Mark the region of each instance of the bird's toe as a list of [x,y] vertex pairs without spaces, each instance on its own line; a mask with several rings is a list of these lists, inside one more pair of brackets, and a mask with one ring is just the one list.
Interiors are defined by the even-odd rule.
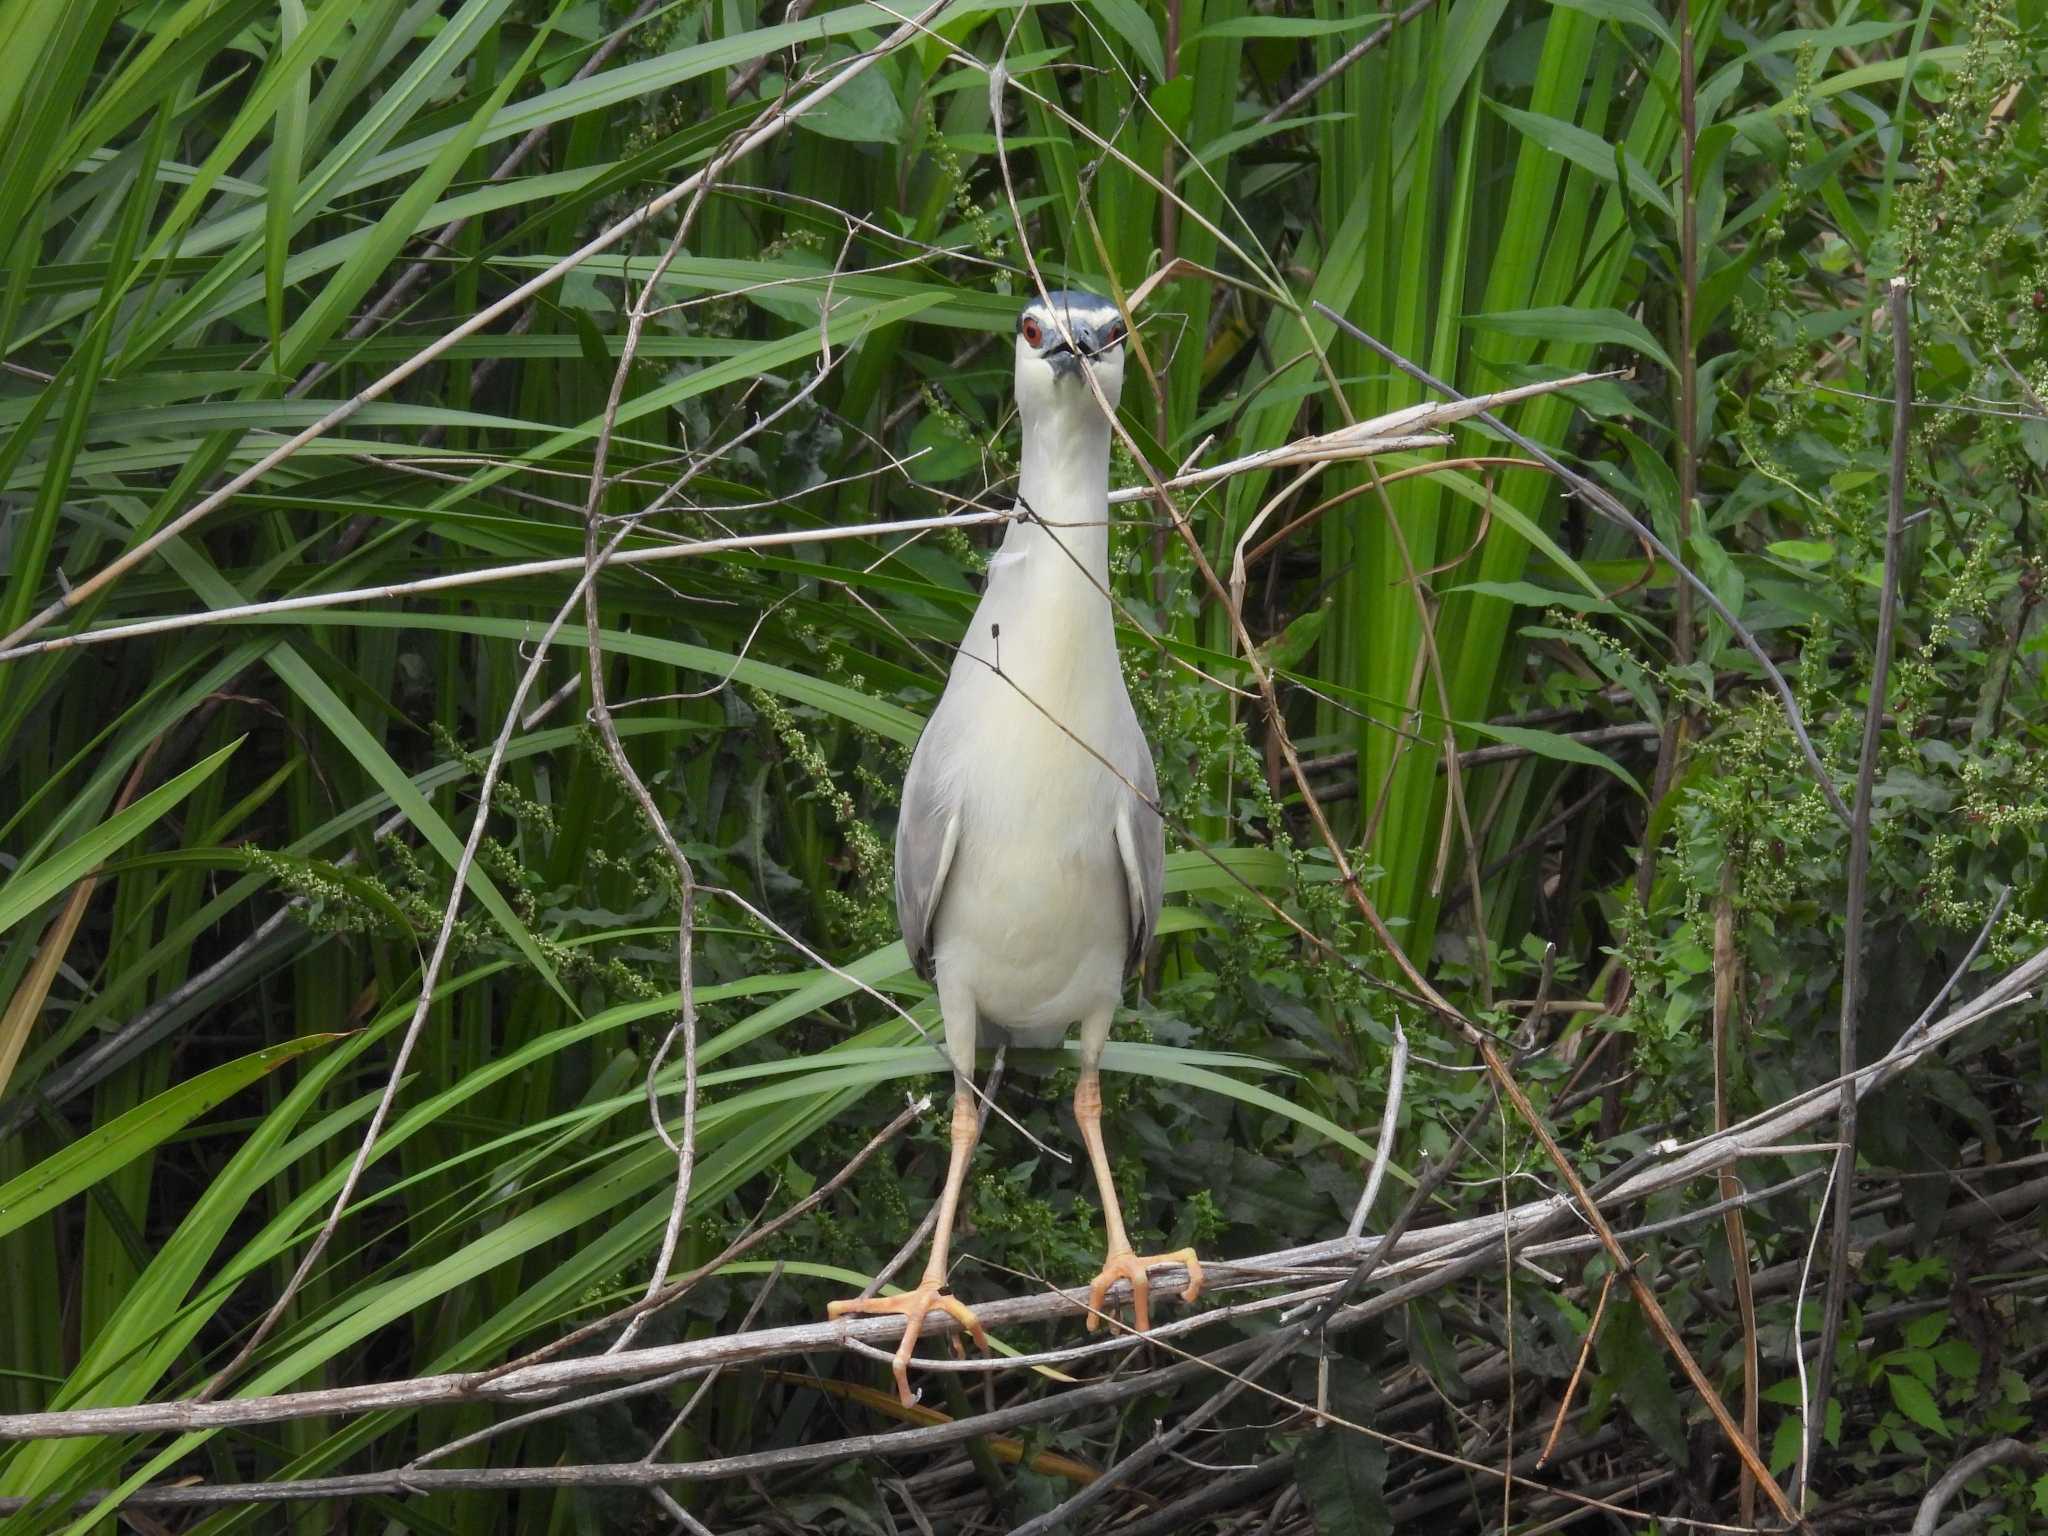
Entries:
[[1142,1333],[1150,1330],[1150,1269],[1165,1264],[1181,1264],[1189,1271],[1189,1283],[1179,1294],[1184,1303],[1196,1300],[1203,1290],[1204,1278],[1199,1261],[1191,1248],[1158,1255],[1140,1256],[1127,1249],[1106,1256],[1102,1269],[1091,1283],[1087,1329],[1092,1333],[1100,1328],[1106,1315],[1105,1304],[1110,1289],[1119,1279],[1129,1284],[1136,1331]]
[[973,1310],[934,1284],[926,1284],[890,1297],[845,1298],[827,1303],[828,1320],[836,1320],[853,1315],[901,1315],[905,1326],[891,1365],[901,1401],[905,1407],[915,1406],[917,1398],[909,1383],[908,1367],[929,1312],[935,1308],[949,1314],[985,1353],[989,1347],[987,1334]]

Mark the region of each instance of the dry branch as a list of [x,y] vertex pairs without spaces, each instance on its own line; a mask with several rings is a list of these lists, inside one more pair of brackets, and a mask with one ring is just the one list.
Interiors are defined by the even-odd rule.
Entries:
[[[109,625],[34,642],[0,644],[0,662],[17,661],[48,652],[140,638],[215,624],[269,620],[293,613],[373,602],[384,602],[514,580],[583,574],[586,560],[580,555],[512,563],[394,583],[314,593]],[[1323,465],[1445,445],[1448,439],[1435,427],[1452,424],[1490,408],[1607,376],[1582,374],[1461,400],[1410,407],[1330,433],[1302,438],[1271,450],[1183,473],[1158,483],[1165,490],[1198,488],[1236,475],[1286,467]],[[605,563],[610,567],[629,567],[832,540],[860,539],[1007,523],[1016,513],[1007,508],[831,527],[811,528],[622,548]],[[1108,496],[1112,506],[1153,498],[1154,486],[1113,489]]]
[[1967,1455],[1938,1480],[1925,1496],[1919,1507],[1910,1536],[1934,1536],[1941,1512],[1970,1479],[1995,1466],[2019,1464],[2031,1469],[2048,1465],[2048,1453],[2012,1438],[2005,1438],[1990,1443]]

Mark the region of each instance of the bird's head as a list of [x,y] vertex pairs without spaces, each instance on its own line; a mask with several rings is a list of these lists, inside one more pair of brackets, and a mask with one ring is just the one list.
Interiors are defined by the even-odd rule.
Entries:
[[1118,402],[1123,384],[1125,360],[1125,323],[1116,306],[1107,299],[1079,290],[1053,290],[1046,298],[1025,305],[1017,322],[1015,386],[1019,409],[1027,416],[1078,411],[1099,419],[1099,407],[1081,372],[1085,365],[1092,373],[1111,407]]

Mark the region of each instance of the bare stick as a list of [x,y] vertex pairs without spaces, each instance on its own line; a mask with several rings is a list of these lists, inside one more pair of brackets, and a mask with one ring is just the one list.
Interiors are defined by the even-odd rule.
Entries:
[[[1816,1412],[1805,1364],[1805,1352],[1802,1338],[1805,1294],[1823,1225],[1817,1220],[1801,1263],[1792,1306],[1788,1345],[1793,1357],[1799,1397],[1798,1405],[1802,1434],[1790,1490],[1795,1502],[1803,1504],[1811,1455],[1816,1451],[1825,1415]],[[1826,1212],[1839,1170],[1839,1163],[1831,1160],[1827,1166],[1828,1176],[1821,1197],[1821,1209]]]
[[[1402,1100],[1410,1049],[1404,1030],[1397,1015],[1393,1023],[1394,1049],[1390,1064],[1388,1088],[1374,1153],[1366,1181],[1345,1233],[1346,1239],[1355,1243],[1360,1239],[1367,1215],[1378,1194],[1391,1153]],[[1319,1338],[1317,1362],[1317,1386],[1316,1407],[1319,1415],[1328,1409],[1329,1359],[1325,1341]]]
[[[0,1415],[0,1441],[214,1429],[405,1407],[532,1397],[575,1390],[593,1383],[659,1376],[684,1368],[838,1347],[849,1336],[877,1346],[893,1345],[901,1331],[901,1318],[879,1317],[767,1330],[744,1338],[728,1336],[636,1350],[624,1355],[551,1359],[590,1335],[620,1325],[630,1307],[503,1368],[381,1383],[207,1402],[189,1401]],[[1251,1258],[1205,1264],[1213,1291],[1270,1285],[1383,1252],[1387,1273],[1424,1271],[1433,1279],[1454,1280],[1466,1254],[1490,1264],[1504,1227],[1520,1234],[1524,1252],[1551,1251],[1533,1235],[1569,1208],[1566,1200],[1552,1195],[1499,1214],[1459,1220],[1410,1233],[1398,1223],[1382,1238],[1334,1239]],[[1634,1163],[1602,1184],[1603,1205],[1612,1209],[1709,1175],[1731,1157],[1764,1151],[1833,1113],[1833,1085],[1676,1151],[1666,1160]],[[1859,1070],[1873,1080],[1887,1080],[2023,997],[2048,973],[2048,950],[2011,971],[1981,999],[1961,1006],[1907,1048]],[[1078,1289],[983,1303],[977,1311],[992,1330],[1070,1315],[1088,1293]],[[843,1170],[780,1218],[740,1241],[749,1246],[777,1233],[843,1184],[866,1158],[926,1107],[929,1100],[906,1110]],[[730,1250],[664,1291],[666,1301],[737,1255]],[[1680,1221],[1711,1219],[1721,1214],[1719,1204],[1681,1215]],[[1163,1265],[1158,1283],[1168,1289],[1185,1281]],[[954,1326],[935,1313],[926,1326],[935,1335]],[[1440,1163],[1447,1172],[1458,1156],[1456,1149]]]
[[1405,1032],[1397,1016],[1393,1023],[1394,1050],[1389,1069],[1389,1084],[1370,1172],[1346,1230],[1346,1237],[1354,1241],[1360,1238],[1368,1212],[1376,1197],[1389,1159],[1403,1095],[1405,1076],[1410,1050]]
[[1554,1451],[1565,1424],[1588,1358],[1590,1354],[1614,1283],[1615,1273],[1610,1269],[1603,1278],[1600,1292],[1575,1365],[1560,1401],[1551,1432],[1535,1464],[1539,1468],[1545,1465]]
[[652,1501],[667,1515],[676,1522],[679,1536],[716,1536],[712,1531],[680,1505],[674,1497],[658,1484],[653,1484],[647,1490]]
[[[1844,928],[1844,955],[1839,1024],[1839,1076],[1850,1079],[1857,1064],[1857,1034],[1863,1008],[1863,940],[1874,789],[1897,612],[1911,426],[1912,371],[1910,291],[1903,277],[1894,277],[1888,290],[1895,396],[1889,489],[1878,624],[1851,817]],[[1815,1378],[1815,1414],[1806,1427],[1810,1438],[1819,1433],[1833,1383],[1835,1342],[1845,1311],[1857,1133],[1857,1094],[1846,1082],[1841,1092],[1829,1270]]]
[[[704,183],[705,172],[692,174],[431,343],[282,444],[0,639],[0,651],[18,645],[23,639],[79,606],[307,445],[345,421],[471,335],[543,291],[590,258],[606,250],[671,207]],[[776,108],[742,140],[741,154],[775,139],[802,115],[820,106],[894,50],[920,34],[924,24],[939,13],[951,0],[933,0],[913,20],[905,22],[874,48],[855,56],[839,72],[795,102]]]
[[[687,1212],[695,1164],[698,1099],[697,1017],[693,975],[696,885],[692,867],[622,745],[605,693],[605,665],[596,582],[601,560],[597,534],[599,513],[608,484],[605,471],[617,418],[655,287],[681,250],[707,194],[733,156],[730,145],[700,175],[697,186],[661,258],[634,300],[594,450],[588,494],[583,512],[585,573],[583,593],[591,719],[611,761],[669,862],[676,883],[678,1002],[674,1023],[650,1059],[645,1078],[649,1117],[655,1132],[676,1156],[677,1170],[669,1215],[643,1301],[659,1293],[666,1281]],[[680,1144],[668,1137],[655,1084],[672,1043],[680,1036],[684,1060],[683,1119]],[[630,1319],[610,1350],[628,1348],[651,1314],[643,1312]],[[611,544],[622,543],[628,525],[622,524]],[[830,366],[828,341],[820,370]],[[830,311],[821,308],[821,327]]]

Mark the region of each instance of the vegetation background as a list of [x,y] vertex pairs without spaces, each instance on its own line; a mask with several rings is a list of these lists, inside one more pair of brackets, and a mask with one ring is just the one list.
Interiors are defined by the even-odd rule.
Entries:
[[[677,206],[462,338],[103,585],[93,574],[893,32],[889,7],[734,0],[0,0],[0,630],[25,641],[163,617],[152,633],[0,660],[0,1413],[188,1397],[252,1338],[333,1204],[387,1080],[474,820],[489,813],[428,1021],[339,1232],[229,1394],[364,1383],[499,1364],[639,1296],[655,1266],[677,1172],[640,1087],[677,1011],[679,880],[593,729],[580,613],[513,699],[575,572],[503,568],[584,556],[586,519],[624,552],[998,506],[1015,453],[1007,339],[1030,276],[1147,297],[1123,423],[1156,468],[1217,462],[1428,398],[1310,304],[1316,300],[1465,391],[1621,369],[1508,417],[1655,526],[1786,673],[1837,792],[1851,797],[1867,709],[1879,708],[1866,892],[1850,892],[1851,849],[1749,653],[1647,551],[1493,431],[1304,478],[1247,473],[1182,497],[1194,543],[1221,572],[1254,522],[1241,610],[1320,803],[1390,932],[1455,1008],[1523,1049],[1516,1076],[1588,1179],[1835,1077],[1847,940],[1867,941],[1858,1059],[1881,1055],[1970,951],[1965,996],[2048,943],[2043,665],[2048,11],[2036,0],[1421,0],[1389,19],[1338,0],[958,4],[770,142],[722,163],[673,261]],[[697,1167],[672,1272],[694,1267],[840,1170],[937,1067],[913,1024],[818,960],[933,1018],[895,940],[889,854],[895,786],[973,599],[988,534],[959,528],[752,547],[607,571],[595,650],[624,747],[696,875]],[[1167,921],[1109,1065],[1114,1150],[1134,1227],[1229,1258],[1340,1234],[1386,1097],[1394,1025],[1415,1045],[1375,1231],[1473,1123],[1420,1221],[1497,1212],[1558,1187],[1544,1151],[1346,899],[1219,602],[1154,502],[1125,507],[1112,549],[1126,660],[1171,816]],[[2048,1435],[2048,1029],[2033,1005],[2000,1013],[1863,1107],[1838,1331],[1825,1337],[1833,1135],[1741,1163],[1742,1220],[1691,1219],[1630,1241],[1636,1268],[1738,1414],[1753,1341],[1761,1453],[1789,1475],[1811,1374],[1833,1364],[1806,1506],[1816,1528],[1904,1529],[1931,1484],[1979,1444]],[[1744,1528],[1770,1511],[1604,1257],[1589,1252],[1471,1274],[1332,1342],[1332,1407],[1395,1445],[1251,1395],[1067,1528],[1298,1532]],[[641,1492],[549,1485],[124,1516],[133,1530],[671,1530],[1004,1531],[1052,1508],[1211,1391],[1199,1381],[960,1447]],[[9,1530],[116,1529],[89,1490],[391,1468],[512,1414],[475,1403],[199,1433],[27,1441],[0,1451]],[[925,1115],[812,1212],[654,1318],[642,1343],[813,1318],[876,1272],[921,1217],[944,1165],[944,1110]],[[955,1287],[970,1300],[1085,1280],[1100,1251],[1086,1178],[993,1120],[970,1190]],[[685,1461],[900,1427],[875,1361],[824,1355],[721,1376],[662,1454]],[[441,1465],[547,1469],[641,1456],[694,1389],[686,1383],[508,1430]],[[1890,679],[1872,699],[1893,468],[1891,279],[1909,283],[1911,411]],[[1976,1474],[1957,1503],[1984,1532],[2048,1529],[2048,1466],[2017,1459]],[[1070,1149],[1069,1074],[1052,1054],[1011,1063],[1001,1102],[1035,1138]],[[432,590],[201,624],[209,610],[433,578]],[[1709,1177],[1626,1219],[1696,1215],[1730,1188]],[[917,1423],[972,1411],[957,1377],[932,1377]],[[1267,1380],[1298,1403],[1317,1391],[1306,1354]],[[482,772],[509,710],[517,728],[486,807]],[[1071,1390],[1009,1372],[988,1404]]]

